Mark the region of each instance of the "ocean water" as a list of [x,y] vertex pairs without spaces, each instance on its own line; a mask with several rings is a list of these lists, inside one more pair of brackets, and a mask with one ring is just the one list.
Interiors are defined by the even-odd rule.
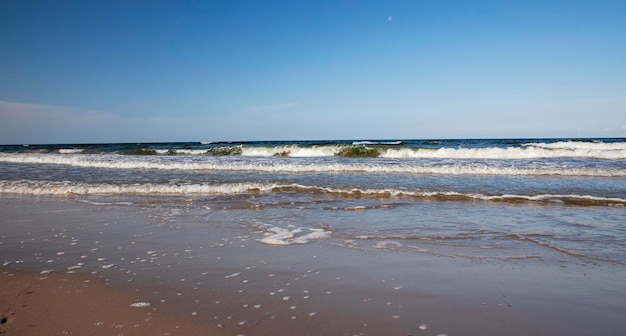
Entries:
[[[139,211],[155,205],[185,204],[185,210],[205,217],[211,225],[232,226],[252,237],[255,243],[296,248],[301,245],[332,241],[339,248],[371,247],[375,250],[407,254],[420,253],[476,260],[512,260],[568,257],[591,261],[626,264],[626,139],[541,139],[326,141],[199,142],[179,143],[42,145],[0,145],[0,194],[24,197],[57,197],[99,207],[136,207]],[[178,210],[172,208],[170,220],[175,221]]]

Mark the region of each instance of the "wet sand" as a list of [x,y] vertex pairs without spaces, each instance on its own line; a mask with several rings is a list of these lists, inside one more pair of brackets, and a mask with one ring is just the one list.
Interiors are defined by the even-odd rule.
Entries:
[[[567,335],[619,335],[626,329],[626,290],[624,265],[584,259],[536,246],[528,258],[467,258],[460,247],[429,242],[414,243],[413,252],[373,241],[351,242],[337,236],[307,244],[287,246],[268,246],[257,241],[262,235],[244,223],[213,219],[208,211],[184,201],[138,206],[85,204],[70,198],[1,197],[0,209],[1,232],[0,251],[4,268],[0,277],[3,314],[7,319],[0,330],[10,335],[42,334],[98,334],[102,328],[102,334],[243,335]],[[133,308],[129,304],[148,301],[151,307]]]
[[2,268],[0,276],[0,307],[2,311],[2,322],[0,326],[0,333],[8,335],[182,335],[224,335],[217,331],[193,321],[165,316],[154,311],[149,305],[110,287],[92,276],[73,274],[43,274],[14,271]]

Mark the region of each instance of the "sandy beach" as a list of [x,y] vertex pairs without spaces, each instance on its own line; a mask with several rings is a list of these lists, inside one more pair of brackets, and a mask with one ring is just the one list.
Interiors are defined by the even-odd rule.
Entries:
[[[4,264],[1,275],[3,323],[1,330],[9,335],[71,334],[272,335],[551,335],[555,334],[584,335],[594,334],[615,335],[626,329],[624,297],[624,269],[622,265],[581,259],[551,250],[541,250],[541,258],[463,258],[461,248],[427,243],[412,247],[417,253],[400,252],[399,242],[360,244],[334,237],[296,246],[273,246],[259,243],[245,226],[235,224],[228,227],[203,225],[199,209],[184,206],[175,221],[168,217],[173,205],[158,209],[150,205],[150,211],[139,211],[126,205],[98,206],[63,198],[4,198],[1,205],[2,237],[0,248]],[[131,307],[130,304],[148,302],[150,307]],[[452,250],[457,256],[436,249]]]
[[2,323],[0,327],[0,333],[8,335],[224,335],[216,329],[180,318],[174,318],[157,313],[147,304],[112,288],[93,276],[73,274],[44,274],[19,272],[2,268],[0,276],[0,303],[2,310]]

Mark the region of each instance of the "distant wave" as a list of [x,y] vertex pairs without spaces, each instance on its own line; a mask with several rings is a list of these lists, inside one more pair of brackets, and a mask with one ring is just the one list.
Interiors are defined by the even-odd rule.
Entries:
[[351,144],[354,145],[398,145],[402,144],[402,141],[387,141],[389,142],[381,141],[355,141]]
[[626,177],[626,169],[614,169],[591,167],[528,166],[500,165],[494,165],[472,162],[471,164],[453,163],[424,164],[413,162],[377,162],[371,165],[368,160],[349,162],[306,162],[286,160],[257,160],[227,161],[208,158],[204,160],[186,159],[148,156],[100,155],[83,154],[79,155],[67,154],[12,154],[0,153],[0,161],[5,162],[39,164],[57,164],[84,167],[116,169],[148,169],[171,170],[247,171],[296,173],[303,172],[331,172],[420,174],[475,175],[500,175],[523,176],[545,175],[566,176]]
[[467,159],[522,159],[545,158],[557,158],[561,157],[578,158],[626,159],[626,148],[623,149],[619,148],[616,149],[599,146],[598,148],[573,147],[553,146],[545,144],[545,147],[535,145],[524,147],[513,147],[501,148],[497,147],[481,148],[448,148],[426,149],[403,148],[395,149],[388,149],[381,153],[381,157],[394,158],[444,158]]
[[449,147],[431,148],[419,148],[407,146],[389,146],[402,144],[399,142],[384,143],[364,141],[366,142],[355,142],[351,145],[339,145],[301,146],[296,144],[279,146],[231,146],[215,147],[207,150],[190,152],[180,151],[180,153],[199,154],[228,155],[257,156],[261,157],[278,156],[303,157],[321,157],[344,156],[396,158],[394,159],[429,158],[482,159],[522,159],[563,157],[578,158],[626,159],[626,143],[590,143],[580,142],[544,143],[528,144],[522,147],[453,148]]
[[559,142],[547,143],[527,143],[523,145],[526,146],[553,149],[566,149],[570,150],[583,149],[602,150],[607,151],[626,150],[626,142],[608,142],[592,141],[557,141]]
[[66,148],[62,148],[57,151],[62,154],[74,154],[81,153],[85,150],[84,149]]
[[300,157],[331,157],[335,156],[356,157],[374,157],[400,159],[522,159],[549,158],[595,158],[621,160],[626,159],[626,142],[574,141],[540,142],[517,143],[513,145],[506,145],[497,141],[487,142],[485,147],[473,145],[468,143],[451,146],[451,142],[431,141],[422,142],[398,141],[354,141],[350,143],[336,143],[312,144],[292,143],[268,144],[264,143],[250,144],[235,144],[212,142],[203,142],[201,147],[180,148],[171,144],[163,144],[144,147],[137,147],[121,149],[113,145],[108,149],[102,148],[97,150],[84,148],[39,148],[18,150],[23,154],[38,154],[47,153],[76,154],[113,153],[129,155],[192,155],[264,157],[277,156]]
[[474,193],[463,193],[452,191],[411,190],[395,189],[351,189],[310,186],[295,184],[255,183],[193,184],[172,185],[163,183],[127,184],[63,182],[51,181],[36,181],[22,180],[20,181],[0,181],[0,193],[35,195],[167,195],[173,196],[242,194],[259,192],[321,194],[330,194],[343,197],[396,198],[406,197],[419,199],[445,201],[474,201],[478,200],[494,202],[508,202],[513,203],[530,202],[553,203],[586,206],[626,206],[626,198],[612,198],[587,195],[554,195],[550,194],[530,195],[489,195]]

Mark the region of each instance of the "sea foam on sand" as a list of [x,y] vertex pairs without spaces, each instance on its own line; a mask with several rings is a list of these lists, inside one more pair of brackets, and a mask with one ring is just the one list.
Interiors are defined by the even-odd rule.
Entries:
[[[309,243],[314,240],[330,238],[333,232],[322,229],[310,228],[305,229],[299,228],[287,229],[269,225],[263,225],[264,229],[266,230],[265,237],[258,240],[259,242],[270,245],[281,245],[304,244]],[[306,231],[310,231],[307,234]]]

